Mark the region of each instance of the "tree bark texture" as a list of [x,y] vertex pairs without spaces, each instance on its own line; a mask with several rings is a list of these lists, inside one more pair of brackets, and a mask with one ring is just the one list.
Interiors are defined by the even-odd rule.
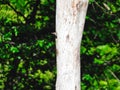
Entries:
[[80,90],[80,48],[82,36],[82,33],[84,28],[85,18],[87,10],[88,4],[88,0],[57,0],[56,11],[56,34],[57,38],[56,39],[56,47],[57,65],[57,77],[56,86],[56,90]]

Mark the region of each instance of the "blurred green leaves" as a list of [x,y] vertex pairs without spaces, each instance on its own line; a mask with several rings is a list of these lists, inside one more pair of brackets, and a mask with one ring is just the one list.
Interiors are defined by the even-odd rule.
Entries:
[[[119,89],[119,83],[118,83],[120,79],[120,71],[119,73],[120,67],[120,53],[120,38],[119,34],[120,28],[119,24],[120,10],[120,3],[119,5],[120,0],[112,1],[100,0],[96,1],[94,0],[90,0],[86,19],[85,29],[83,33],[83,37],[81,51],[81,57],[82,83],[82,90],[115,90]],[[110,71],[112,72],[109,72]],[[86,78],[88,79],[85,79]]]
[[[54,31],[53,27],[54,23],[54,12],[55,8],[54,6],[55,2],[54,0],[50,0],[50,2],[46,0],[41,0],[39,4],[36,2],[40,0],[33,1],[31,0],[25,1],[27,0],[3,0],[5,1],[0,1],[0,90],[4,90],[3,89],[7,90],[8,88],[12,90],[17,90],[15,89],[24,90],[22,89],[29,90],[37,90],[39,86],[39,90],[50,90],[54,88],[54,84],[52,82],[56,81],[55,80],[55,53],[54,45],[55,47],[54,38],[51,33],[52,32]],[[52,6],[49,9],[48,6]],[[52,28],[51,26],[52,23]]]
[[102,64],[110,60],[115,56],[119,53],[118,52],[117,47],[111,47],[108,45],[100,45],[96,47],[92,47],[88,50],[87,55],[92,55],[96,54],[96,57],[94,57],[94,63],[98,64]]
[[16,53],[19,52],[19,49],[13,46],[10,48],[10,50],[12,53]]

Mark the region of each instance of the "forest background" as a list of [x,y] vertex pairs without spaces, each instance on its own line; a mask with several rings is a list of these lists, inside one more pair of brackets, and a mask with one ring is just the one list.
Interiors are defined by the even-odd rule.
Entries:
[[[55,14],[56,0],[0,0],[0,90],[55,90],[56,72],[56,65],[55,42],[55,35],[53,34],[55,31]],[[120,90],[120,0],[90,0],[86,18],[85,28],[84,29],[81,50],[81,73],[82,71],[81,80],[81,84],[82,90]]]

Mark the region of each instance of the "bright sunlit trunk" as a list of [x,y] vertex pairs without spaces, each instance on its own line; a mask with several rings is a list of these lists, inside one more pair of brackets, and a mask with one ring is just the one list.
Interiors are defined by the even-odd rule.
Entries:
[[56,36],[57,34],[56,42],[56,46],[57,64],[57,77],[56,86],[56,90],[80,90],[80,48],[82,36],[82,33],[84,28],[85,20],[88,4],[88,0],[57,0],[56,17]]

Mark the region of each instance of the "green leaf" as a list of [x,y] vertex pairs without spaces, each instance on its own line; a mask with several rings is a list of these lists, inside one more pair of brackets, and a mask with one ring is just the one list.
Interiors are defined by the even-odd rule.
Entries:
[[47,64],[47,60],[40,60],[40,65],[44,65]]
[[23,75],[24,74],[26,73],[26,69],[23,68],[22,71]]
[[81,46],[81,54],[84,54],[87,50],[84,46]]
[[17,47],[12,46],[10,49],[10,50],[12,53],[16,53],[20,51],[19,50]]
[[96,51],[99,53],[100,53],[101,57],[102,56],[110,52],[111,52],[111,50],[110,46],[106,45],[100,45],[102,46],[98,46]]
[[94,59],[94,63],[97,64],[103,64],[104,62],[105,61],[95,58]]
[[37,46],[38,45],[41,47],[43,47],[44,43],[44,40],[38,40],[37,42]]
[[93,79],[89,74],[85,74],[83,78],[83,80],[88,80],[89,81]]
[[46,5],[48,5],[49,4],[47,0],[41,0],[41,4]]
[[100,85],[105,86],[103,85],[107,86],[107,82],[102,80],[98,83],[100,83]]
[[89,51],[88,49],[87,55],[93,55],[96,50],[96,48],[95,47],[91,47]]
[[49,19],[48,15],[47,17],[46,15],[44,18],[45,21],[48,21]]
[[16,27],[12,27],[14,31],[15,36],[18,36],[18,31]]
[[49,0],[53,3],[56,1],[54,0]]
[[113,71],[120,71],[120,66],[116,64],[115,64],[111,67]]
[[90,4],[94,2],[96,0],[89,0],[89,2]]

